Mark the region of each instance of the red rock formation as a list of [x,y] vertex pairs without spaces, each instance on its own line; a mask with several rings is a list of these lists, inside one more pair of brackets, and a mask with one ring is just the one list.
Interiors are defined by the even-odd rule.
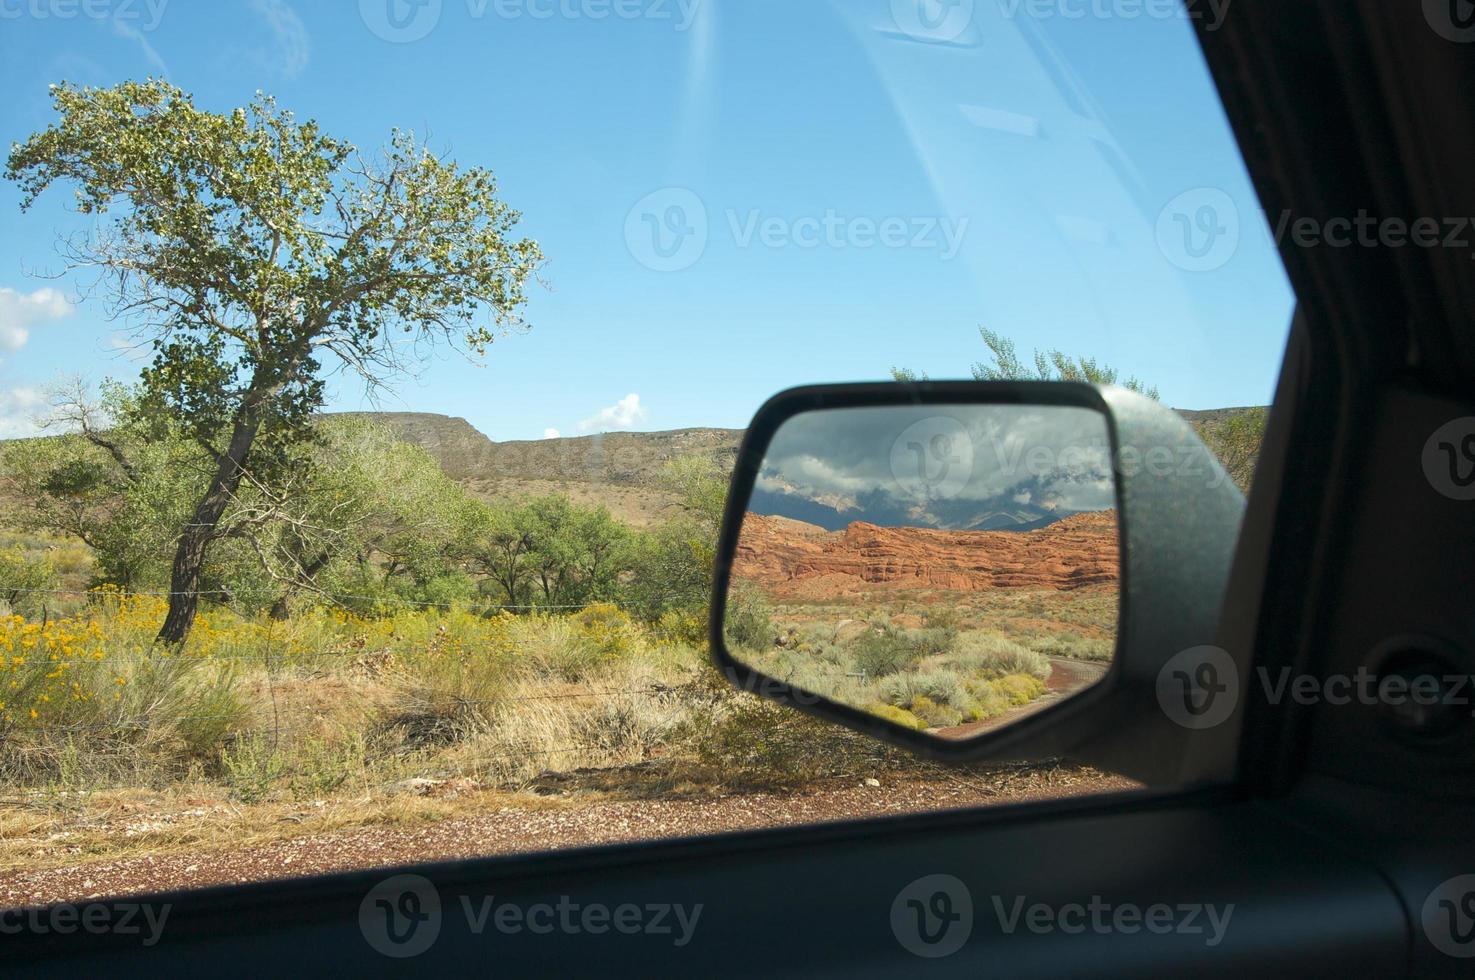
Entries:
[[1024,532],[945,530],[881,527],[860,521],[839,533],[784,518],[747,514],[743,525],[734,567],[734,576],[759,582],[770,594],[816,599],[840,595],[860,587],[896,589],[934,589],[965,592],[999,589],[1068,590],[1082,587],[1115,585],[1119,577],[1116,514],[1111,511],[1071,516],[1041,529]]

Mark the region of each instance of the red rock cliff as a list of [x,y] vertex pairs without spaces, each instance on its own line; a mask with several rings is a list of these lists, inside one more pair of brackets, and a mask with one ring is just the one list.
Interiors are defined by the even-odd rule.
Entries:
[[993,589],[1065,590],[1096,585],[1115,585],[1119,579],[1116,515],[1112,512],[1074,515],[1041,529],[1026,532],[966,531],[882,527],[862,522],[852,523],[844,532],[831,532],[793,520],[749,514],[744,521],[734,569],[735,576],[757,581],[773,593],[803,593],[814,599],[860,586],[903,589],[918,588],[969,592]]

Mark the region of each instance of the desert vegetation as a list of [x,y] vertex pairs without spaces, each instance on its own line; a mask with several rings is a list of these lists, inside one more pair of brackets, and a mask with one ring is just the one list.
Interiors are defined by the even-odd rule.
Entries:
[[428,454],[367,419],[324,419],[301,449],[296,505],[313,520],[256,520],[253,499],[244,494],[222,523],[240,530],[211,551],[202,570],[202,607],[182,644],[157,641],[168,610],[169,530],[180,517],[174,483],[203,478],[190,444],[129,422],[127,393],[116,389],[108,416],[66,435],[0,445],[0,614],[0,777],[21,816],[50,811],[59,827],[96,802],[142,791],[225,801],[234,806],[348,805],[368,822],[399,812],[392,801],[442,784],[515,794],[554,772],[608,772],[630,792],[806,785],[818,779],[920,765],[878,745],[731,689],[711,667],[704,644],[711,561],[726,475],[705,460],[670,462],[659,478],[677,509],[660,523],[637,528],[556,495],[479,500],[445,477]]
[[915,729],[944,729],[995,718],[1044,696],[1053,671],[1052,657],[1104,664],[1112,657],[1117,615],[1115,589],[1101,587],[1076,591],[1002,590],[962,593],[925,589],[852,595],[825,601],[795,599],[771,600],[757,583],[748,582],[730,596],[728,641],[737,656],[766,674]]
[[[0,867],[176,845],[163,811],[220,813],[221,840],[293,834],[306,814],[338,813],[341,823],[436,818],[403,802],[439,793],[514,799],[551,781],[586,779],[626,793],[673,794],[807,786],[831,777],[865,781],[890,770],[931,776],[936,767],[730,688],[708,664],[704,635],[727,471],[709,455],[665,458],[642,491],[640,522],[624,521],[600,502],[627,484],[577,496],[550,491],[537,461],[523,479],[478,485],[371,417],[324,417],[326,378],[336,372],[378,390],[411,373],[426,351],[447,348],[479,358],[494,341],[527,328],[521,313],[543,257],[488,171],[439,156],[410,133],[394,132],[377,154],[335,139],[263,96],[233,113],[208,113],[166,81],[95,88],[52,86],[56,122],[10,149],[6,170],[27,206],[63,187],[98,231],[63,243],[68,270],[94,274],[90,288],[149,355],[135,382],[58,388],[47,436],[0,445],[0,836],[27,849],[0,848]],[[737,642],[774,677],[846,685],[857,702],[910,727],[942,728],[990,718],[1043,696],[1057,658],[1109,658],[1116,607],[1112,588],[1007,587],[944,604],[923,590],[892,589],[858,611],[823,597],[751,597],[733,607]],[[99,814],[144,809],[151,815],[119,833],[83,834]],[[1096,366],[1048,357],[1038,367],[1062,372]]]
[[[955,530],[910,526],[880,527],[860,520],[837,532],[794,519],[749,513],[742,525],[727,599],[726,638],[734,656],[765,674],[907,727],[965,735],[970,724],[989,721],[1050,694],[1063,697],[1097,678],[1113,654],[1118,622],[1119,541],[1115,511],[1073,514],[1037,528],[1019,531]],[[1081,662],[1057,678],[1052,661]]]

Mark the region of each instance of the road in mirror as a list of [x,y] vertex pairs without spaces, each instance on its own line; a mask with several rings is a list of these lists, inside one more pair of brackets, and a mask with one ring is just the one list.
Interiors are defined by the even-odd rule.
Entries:
[[741,527],[727,600],[725,636],[731,655],[760,673],[816,695],[946,738],[967,738],[1002,727],[1092,686],[1105,674],[1116,647],[1120,571],[1116,492],[1106,419],[1090,409],[1063,406],[935,405],[821,410],[794,416],[777,431],[766,453]]

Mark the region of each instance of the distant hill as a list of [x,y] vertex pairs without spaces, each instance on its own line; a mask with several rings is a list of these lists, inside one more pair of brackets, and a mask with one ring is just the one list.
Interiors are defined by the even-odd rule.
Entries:
[[649,524],[674,511],[675,500],[657,486],[657,477],[667,460],[695,455],[711,458],[725,469],[732,467],[744,430],[697,428],[644,433],[619,432],[590,436],[537,440],[494,442],[464,419],[427,413],[379,413],[341,413],[335,417],[360,417],[388,426],[407,441],[428,450],[448,476],[465,484],[472,493],[487,498],[560,492],[583,504],[605,504],[617,517],[638,525]]
[[[335,413],[332,417],[357,417],[385,424],[408,442],[428,450],[448,476],[464,484],[472,494],[489,499],[560,492],[585,505],[604,504],[621,520],[645,526],[675,512],[675,500],[658,486],[657,477],[666,461],[677,457],[700,456],[712,459],[725,469],[734,464],[743,429],[695,428],[643,433],[625,432],[555,439],[494,442],[463,418],[416,412]],[[1053,515],[997,511],[977,515],[963,524],[978,530],[1027,530],[1053,521]],[[813,510],[796,510],[788,515],[833,530],[843,530],[850,518],[818,505]],[[1219,421],[1244,409],[1180,412],[1190,422]]]
[[450,477],[460,480],[544,479],[650,485],[666,460],[699,454],[730,465],[735,458],[743,430],[699,428],[644,433],[618,432],[587,436],[537,440],[494,442],[462,418],[425,413],[338,413],[330,417],[363,418],[385,425],[432,454]]
[[[676,501],[657,485],[657,476],[668,459],[697,455],[712,459],[726,470],[734,463],[744,429],[696,428],[642,433],[620,432],[591,436],[537,440],[494,442],[463,419],[433,413],[340,413],[375,421],[396,430],[404,439],[431,452],[446,473],[483,498],[561,493],[582,504],[604,504],[619,518],[643,526],[673,513]],[[754,500],[756,511],[780,514],[834,531],[843,530],[853,518],[815,501],[765,499],[760,490]],[[977,530],[1026,531],[1049,525],[1063,515],[1014,508],[969,515],[956,525]],[[1181,415],[1193,424],[1215,424],[1249,409],[1229,408],[1202,411],[1180,410]]]

